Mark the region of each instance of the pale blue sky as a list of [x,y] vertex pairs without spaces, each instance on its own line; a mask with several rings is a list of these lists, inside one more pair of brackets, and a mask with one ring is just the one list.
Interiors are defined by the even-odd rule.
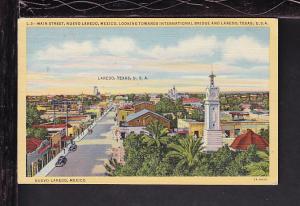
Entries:
[[[136,87],[141,86],[141,82],[129,83],[110,82],[93,81],[96,76],[119,75],[146,75],[151,80],[146,83],[149,92],[168,88],[175,84],[183,90],[202,90],[206,83],[206,78],[212,67],[220,81],[219,86],[227,89],[234,88],[247,90],[258,88],[267,89],[268,85],[269,67],[268,51],[269,45],[269,30],[265,28],[208,28],[202,27],[180,28],[175,28],[28,28],[27,33],[27,69],[29,73],[28,84],[28,92],[37,93],[43,89],[50,91],[58,91],[64,81],[66,91],[80,90],[84,91],[96,84],[106,92],[117,92],[113,90],[124,92],[131,91]],[[154,80],[169,80],[169,82],[160,82]],[[92,81],[82,80],[81,76],[87,78]],[[72,79],[77,81],[72,87]]]

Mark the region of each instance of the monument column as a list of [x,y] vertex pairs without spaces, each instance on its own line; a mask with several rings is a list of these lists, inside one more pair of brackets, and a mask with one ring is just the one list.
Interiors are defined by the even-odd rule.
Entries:
[[215,86],[214,79],[216,77],[212,72],[210,76],[210,83],[206,90],[205,109],[205,115],[204,132],[203,139],[204,147],[204,151],[211,152],[217,151],[217,150],[223,146],[222,139],[222,132],[220,124],[220,111],[219,92],[219,88]]

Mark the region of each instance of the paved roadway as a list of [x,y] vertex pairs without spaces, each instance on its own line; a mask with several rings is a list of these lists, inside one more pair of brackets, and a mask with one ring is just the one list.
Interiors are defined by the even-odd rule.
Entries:
[[55,167],[47,176],[102,176],[105,174],[104,161],[108,159],[110,154],[110,149],[117,144],[118,144],[113,138],[112,130],[114,126],[114,121],[115,113],[110,110],[102,119],[98,121],[93,129],[93,133],[85,136],[81,141],[76,143],[78,146],[76,152],[70,152],[67,156],[68,161],[65,166],[61,167]]

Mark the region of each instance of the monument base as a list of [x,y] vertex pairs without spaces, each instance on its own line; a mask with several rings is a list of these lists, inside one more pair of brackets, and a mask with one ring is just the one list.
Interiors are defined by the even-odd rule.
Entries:
[[204,130],[203,144],[204,150],[204,151],[209,152],[214,152],[221,148],[222,148],[223,144],[222,135],[222,131],[220,130]]

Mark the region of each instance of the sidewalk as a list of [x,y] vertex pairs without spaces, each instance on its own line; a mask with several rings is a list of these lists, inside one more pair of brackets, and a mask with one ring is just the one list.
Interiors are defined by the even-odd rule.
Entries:
[[[57,161],[60,156],[67,156],[69,153],[69,147],[72,145],[70,144],[69,144],[49,162],[34,176],[37,177],[43,177],[48,175],[55,167],[55,165]],[[87,128],[78,136],[74,138],[74,142],[78,142],[82,140],[88,133],[88,129],[92,129],[96,124],[97,122],[102,120],[102,118],[106,116],[108,112],[113,108],[111,106],[105,113],[96,120],[94,121],[92,125],[91,125]]]

